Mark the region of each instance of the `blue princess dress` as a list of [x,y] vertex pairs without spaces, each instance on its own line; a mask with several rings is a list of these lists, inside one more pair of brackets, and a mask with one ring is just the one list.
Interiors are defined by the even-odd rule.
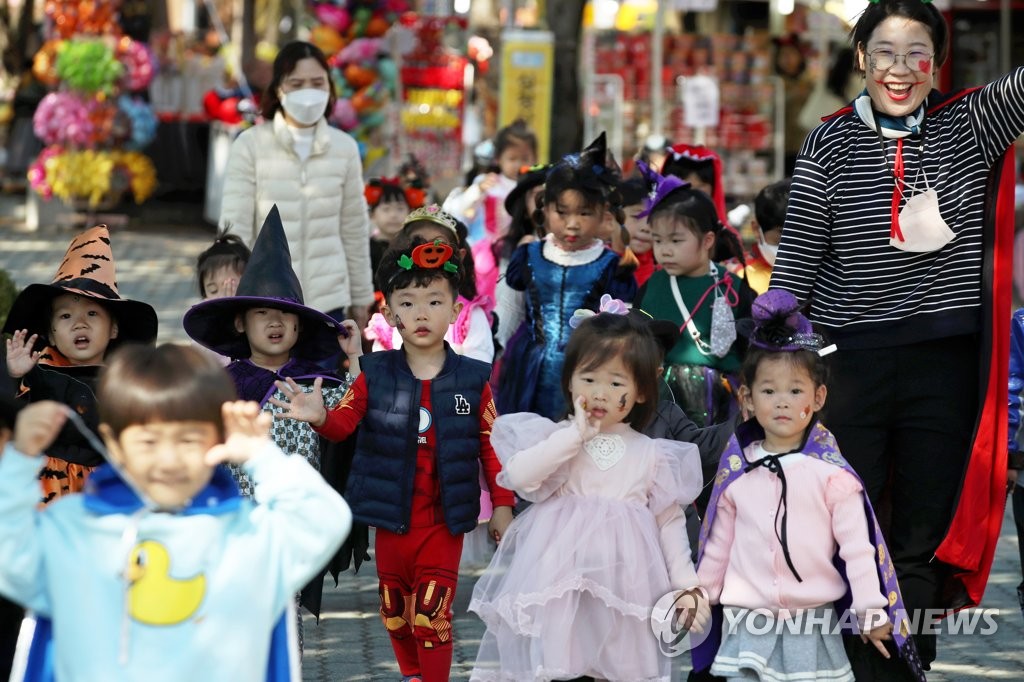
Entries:
[[577,251],[564,251],[549,238],[520,246],[513,254],[505,274],[507,284],[513,289],[526,292],[525,320],[509,340],[503,357],[496,402],[498,413],[531,412],[556,421],[565,415],[566,407],[561,387],[561,377],[565,349],[571,330],[569,320],[577,309],[584,308],[596,311],[603,293],[630,303],[636,294],[636,282],[630,271],[618,268],[619,256],[598,239],[592,245]]

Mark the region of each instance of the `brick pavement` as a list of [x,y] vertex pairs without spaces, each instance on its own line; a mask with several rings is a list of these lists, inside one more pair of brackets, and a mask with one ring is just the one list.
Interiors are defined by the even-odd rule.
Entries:
[[[145,210],[134,209],[127,228],[112,230],[112,246],[117,263],[122,295],[151,303],[159,311],[161,341],[185,341],[180,324],[181,315],[197,298],[193,270],[194,258],[210,243],[214,231],[200,222],[201,207],[179,207],[157,204]],[[377,597],[373,563],[365,565],[359,576],[345,575],[337,589],[328,578],[322,619],[318,628],[307,614],[304,678],[305,682],[391,681],[400,679],[385,633],[376,615]],[[1020,577],[1016,540],[1008,513],[983,606],[998,609],[996,634],[989,636],[942,635],[940,657],[928,679],[934,682],[977,682],[983,680],[1024,680],[1024,628],[1014,592]],[[0,194],[0,267],[7,270],[19,286],[50,280],[71,236],[70,230],[46,227],[32,234],[22,231],[21,198]],[[454,654],[452,680],[467,680],[483,625],[466,610],[477,571],[462,571],[455,607],[457,644]]]

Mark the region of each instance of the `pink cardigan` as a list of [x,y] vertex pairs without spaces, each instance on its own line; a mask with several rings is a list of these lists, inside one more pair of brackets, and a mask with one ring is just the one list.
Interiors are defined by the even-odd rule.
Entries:
[[[789,610],[818,607],[843,597],[847,587],[831,560],[838,546],[852,590],[852,607],[863,624],[866,610],[882,608],[888,603],[880,587],[862,497],[862,487],[855,477],[831,464],[797,453],[780,459],[787,479],[788,541],[791,559],[803,581],[799,583],[787,565],[774,528],[781,491],[780,478],[763,467],[748,472],[731,484],[720,497],[715,519],[697,573],[712,602],[748,609]],[[748,461],[754,461],[765,454],[757,441],[744,450]]]

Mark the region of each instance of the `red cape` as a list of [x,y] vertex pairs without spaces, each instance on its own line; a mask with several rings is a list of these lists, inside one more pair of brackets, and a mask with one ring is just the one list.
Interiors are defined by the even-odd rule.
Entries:
[[1005,510],[1008,454],[1008,404],[1007,399],[1014,227],[1014,149],[1012,145],[993,169],[990,178],[988,225],[984,239],[983,290],[983,326],[980,343],[982,355],[979,389],[982,400],[955,514],[944,538],[936,551],[936,558],[954,568],[947,594],[950,608],[958,609],[976,606],[981,601],[991,568]]

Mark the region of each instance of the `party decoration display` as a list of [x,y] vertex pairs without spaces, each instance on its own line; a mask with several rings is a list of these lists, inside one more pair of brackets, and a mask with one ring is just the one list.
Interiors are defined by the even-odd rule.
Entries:
[[464,87],[466,70],[468,63],[466,57],[446,44],[445,37],[446,32],[463,32],[466,28],[465,20],[457,17],[411,17],[402,19],[415,36],[415,46],[405,57],[400,72],[403,100],[400,104],[400,122],[405,151],[421,159],[431,159],[431,168],[442,177],[453,178],[458,177],[462,161],[462,125],[465,103]]
[[60,79],[57,75],[55,68],[58,50],[63,41],[59,40],[49,40],[44,43],[36,54],[33,59],[32,73],[40,82],[47,86],[52,87],[58,84]]
[[61,44],[57,51],[56,70],[57,76],[72,88],[85,93],[111,92],[113,86],[124,71],[124,67],[116,58],[113,50],[104,41],[93,39],[72,39]]
[[155,72],[155,59],[149,48],[143,43],[125,36],[118,41],[117,54],[118,58],[125,67],[125,71],[119,83],[124,90],[133,91],[145,90],[153,79]]
[[155,139],[158,125],[158,119],[150,106],[140,98],[122,95],[117,99],[118,111],[127,119],[130,132],[126,146],[132,150],[142,150]]
[[68,201],[79,199],[87,200],[89,206],[94,208],[113,195],[118,195],[130,190],[138,204],[151,197],[157,186],[156,170],[150,159],[141,153],[132,151],[99,151],[93,150],[67,151],[58,146],[50,146],[44,150],[29,169],[28,176],[32,187],[45,199],[56,197]]
[[367,165],[387,153],[387,143],[379,133],[387,121],[387,109],[396,94],[397,69],[383,38],[388,29],[410,10],[410,3],[404,0],[313,0],[309,4],[310,13],[319,23],[311,29],[310,40],[328,54],[332,77],[338,93],[337,103],[330,117],[332,122],[355,137]]
[[148,103],[127,93],[145,90],[154,76],[154,58],[147,46],[121,34],[116,18],[120,0],[47,0],[45,6],[49,35],[33,61],[33,73],[43,83],[60,89],[45,96],[35,111],[33,122],[35,134],[47,144],[28,171],[29,184],[45,199],[58,198],[68,202],[86,202],[90,208],[115,204],[129,191],[138,204],[150,197],[157,187],[156,170],[149,158],[139,151],[154,139],[158,122]]
[[80,96],[69,92],[55,92],[47,94],[38,105],[33,121],[34,132],[46,145],[65,144],[75,146],[86,146],[93,140],[93,128],[88,105]]
[[117,30],[116,16],[119,3],[109,0],[46,0],[44,10],[51,23],[51,38],[68,39],[75,35],[103,36],[115,34]]

